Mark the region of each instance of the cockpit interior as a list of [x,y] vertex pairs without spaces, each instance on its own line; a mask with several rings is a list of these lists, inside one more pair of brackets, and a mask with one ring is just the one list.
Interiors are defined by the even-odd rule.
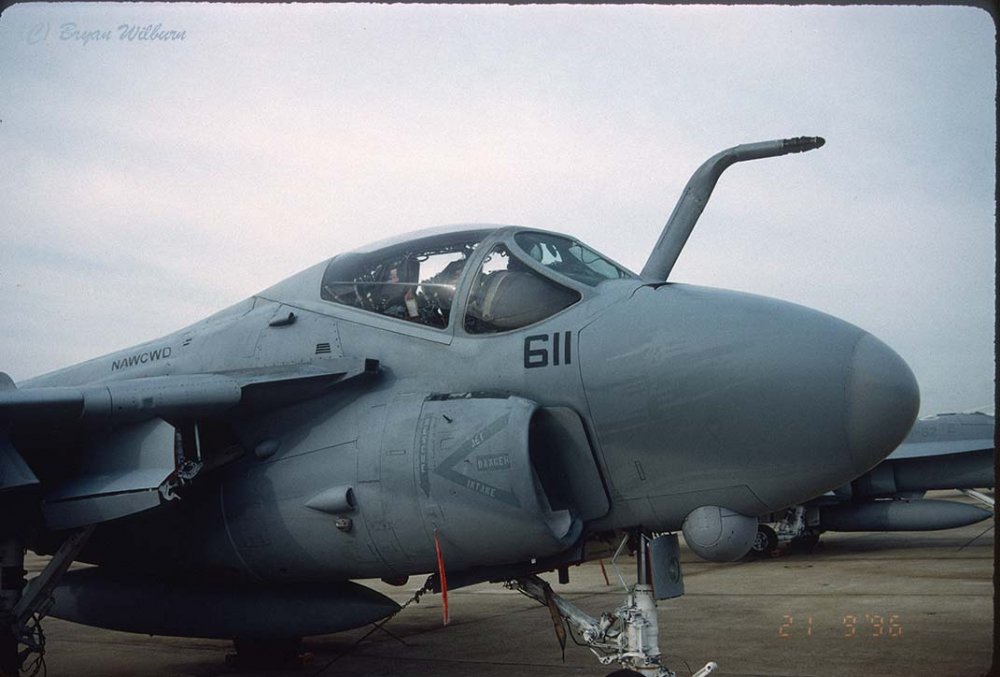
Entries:
[[[439,329],[448,328],[454,308],[465,313],[461,325],[468,334],[492,334],[514,330],[539,322],[578,302],[582,297],[580,286],[594,287],[609,279],[633,278],[637,276],[570,237],[537,231],[506,229],[512,231],[469,230],[420,238],[389,245],[370,251],[345,253],[330,260],[323,277],[321,295],[324,300]],[[466,302],[456,306],[457,294],[466,289]]]

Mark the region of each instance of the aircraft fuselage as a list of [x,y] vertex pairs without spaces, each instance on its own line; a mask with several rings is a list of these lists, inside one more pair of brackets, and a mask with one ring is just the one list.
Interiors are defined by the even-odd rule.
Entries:
[[[174,504],[107,523],[94,536],[87,559],[132,570],[208,572],[239,578],[287,581],[403,575],[434,570],[436,534],[452,568],[461,569],[542,561],[574,548],[585,533],[640,527],[657,531],[679,530],[693,509],[714,505],[747,516],[769,513],[845,483],[878,462],[905,435],[915,409],[915,386],[907,367],[891,350],[858,328],[814,310],[754,295],[676,284],[651,285],[629,275],[591,285],[556,275],[518,249],[516,234],[533,231],[509,227],[488,232],[471,255],[456,287],[449,325],[438,327],[321,299],[325,262],[176,334],[28,382],[21,387],[92,385],[159,376],[247,373],[329,363],[349,357],[378,361],[378,374],[281,407],[169,422],[178,429],[196,423],[205,456],[238,446],[241,457],[197,479]],[[500,246],[528,269],[574,292],[580,299],[547,317],[512,330],[473,334],[462,322],[475,274]],[[350,495],[339,505],[323,493]]]

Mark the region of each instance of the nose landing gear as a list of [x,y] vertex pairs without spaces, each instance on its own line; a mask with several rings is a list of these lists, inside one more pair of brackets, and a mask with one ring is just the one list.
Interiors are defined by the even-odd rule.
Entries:
[[[559,617],[569,625],[578,642],[587,646],[603,665],[620,664],[623,668],[612,673],[607,677],[622,677],[638,675],[645,677],[676,677],[675,673],[661,663],[661,654],[658,643],[657,597],[647,567],[647,536],[640,535],[637,555],[638,573],[636,584],[628,588],[624,603],[613,612],[604,612],[599,619],[595,619],[552,591],[548,583],[536,576],[523,577],[507,583],[507,587],[521,592],[550,608],[554,618]],[[662,563],[653,558],[653,569],[660,568],[655,578],[671,583],[671,588],[678,592],[672,594],[664,593],[660,598],[675,597],[681,594],[679,561],[674,557],[664,557]],[[691,677],[708,677],[717,667],[716,663],[710,662]],[[670,539],[676,544],[676,537],[662,537]],[[623,540],[618,553],[627,541]]]

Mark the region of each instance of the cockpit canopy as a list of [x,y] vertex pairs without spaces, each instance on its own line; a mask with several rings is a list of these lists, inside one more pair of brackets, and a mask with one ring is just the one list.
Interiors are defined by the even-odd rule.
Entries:
[[505,228],[468,230],[427,236],[390,244],[374,249],[343,254],[330,261],[323,276],[321,295],[322,299],[397,319],[439,329],[448,328],[456,303],[459,290],[467,290],[463,328],[470,334],[487,334],[513,330],[541,321],[581,300],[580,285],[592,288],[609,279],[633,278],[637,276],[569,237],[542,232]]

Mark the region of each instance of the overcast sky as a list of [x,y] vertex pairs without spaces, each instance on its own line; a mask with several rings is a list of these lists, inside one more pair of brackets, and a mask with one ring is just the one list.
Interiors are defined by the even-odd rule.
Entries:
[[993,402],[995,65],[993,24],[985,12],[971,8],[827,7],[476,6],[33,4],[10,7],[0,18],[0,367],[18,380],[156,337],[202,318],[334,253],[383,237],[447,222],[515,223],[567,232],[638,271],[692,171],[709,155],[738,143],[802,135],[823,135],[828,145],[813,152],[736,165],[723,178],[671,276],[672,280],[750,291],[802,303],[849,320],[888,342],[910,363],[922,387],[922,414],[976,408]]

